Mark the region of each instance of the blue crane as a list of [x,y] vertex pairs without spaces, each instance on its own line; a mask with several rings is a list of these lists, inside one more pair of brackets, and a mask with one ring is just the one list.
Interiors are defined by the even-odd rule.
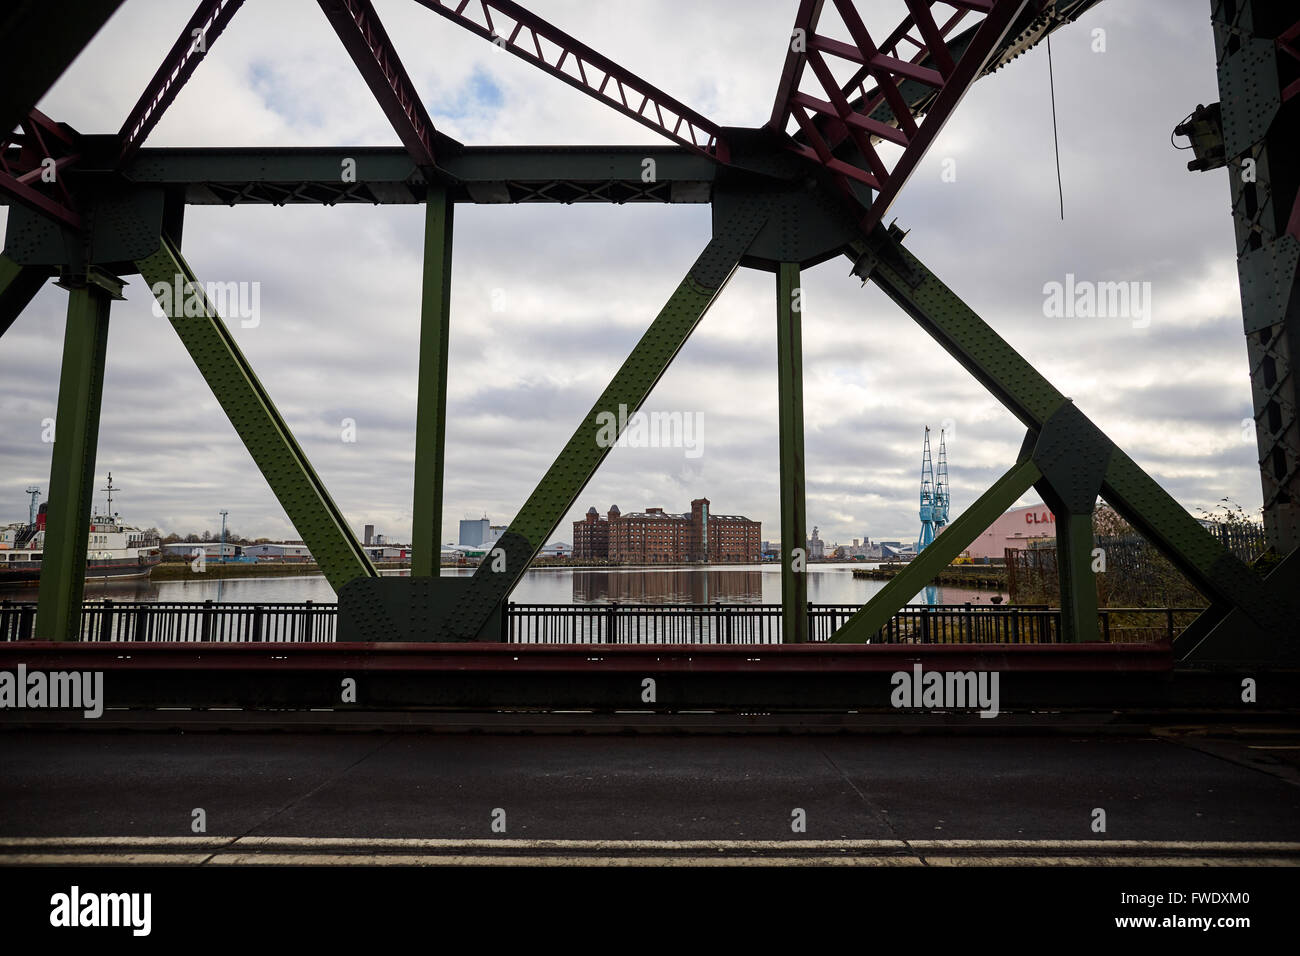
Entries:
[[925,430],[920,489],[920,503],[919,514],[921,522],[920,535],[914,549],[918,554],[935,539],[936,527],[935,523],[937,502],[929,438],[930,430],[927,425]]
[[944,428],[940,431],[940,443],[937,462],[937,474],[935,490],[934,529],[936,536],[948,524],[949,512],[949,486]]

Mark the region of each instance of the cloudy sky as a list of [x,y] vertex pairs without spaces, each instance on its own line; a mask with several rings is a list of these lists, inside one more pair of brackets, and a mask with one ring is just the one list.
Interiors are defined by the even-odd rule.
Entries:
[[[1190,173],[1169,132],[1195,105],[1218,100],[1207,5],[1179,0],[1109,0],[1057,35],[1053,47],[1066,219],[1059,221],[1046,47],[1034,49],[970,91],[893,207],[910,248],[1191,511],[1228,496],[1250,510],[1261,503],[1254,442],[1242,439],[1251,408],[1225,171]],[[509,520],[710,237],[707,206],[461,206],[457,208],[443,541],[465,516]],[[232,330],[349,521],[405,539],[410,532],[423,207],[191,207],[184,251],[201,280],[260,282],[261,324]],[[808,521],[827,540],[914,538],[922,430],[947,424],[954,515],[970,504],[1015,458],[1023,427],[873,286],[861,287],[842,258],[803,273]],[[238,534],[295,537],[290,524],[137,275],[113,309],[97,472],[123,487],[115,505],[131,523],[183,532],[218,527],[223,507]],[[779,537],[774,277],[745,269],[736,274],[644,408],[703,415],[703,455],[689,459],[682,449],[615,448],[553,537],[571,541],[570,523],[589,507],[686,511],[693,497],[764,522],[764,538]],[[394,145],[397,139],[313,0],[251,0],[241,10],[147,143],[151,146]],[[619,1],[531,0],[529,7],[723,125],[760,126],[769,114],[796,5],[794,0]],[[468,144],[657,144],[657,135],[407,0],[374,0],[439,130]],[[0,522],[26,518],[25,485],[48,486],[51,445],[41,442],[42,419],[54,417],[66,294],[50,285],[37,296],[0,346]],[[115,132],[187,18],[189,3],[128,0],[45,98],[40,109],[86,133]],[[1075,279],[1151,283],[1151,319],[1045,317],[1044,283]],[[892,1],[872,5],[872,23],[899,19]],[[343,419],[356,421],[356,442],[343,441]],[[1105,30],[1105,52],[1093,52],[1095,29]]]

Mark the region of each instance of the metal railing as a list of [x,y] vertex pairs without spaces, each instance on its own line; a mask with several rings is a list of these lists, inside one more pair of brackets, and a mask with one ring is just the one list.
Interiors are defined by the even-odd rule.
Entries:
[[[287,603],[148,602],[120,602],[109,600],[83,602],[79,641],[249,642],[334,642],[337,616],[337,604]],[[33,632],[36,604],[1,601],[0,606],[0,641],[31,639]]]
[[[607,605],[511,605],[506,608],[506,640],[511,643],[535,644],[562,643],[618,644],[674,643],[679,644],[782,644],[782,608],[780,604]],[[1044,607],[1007,609],[967,605],[913,606],[901,609],[875,637],[874,643],[1049,643],[1057,641],[1059,612]],[[810,643],[826,642],[859,609],[859,605],[809,605],[808,630]]]
[[[508,603],[503,616],[503,641],[524,644],[782,644],[782,607],[778,604],[623,605],[619,604],[557,605]],[[338,605],[329,603],[120,602],[107,600],[82,602],[80,641],[251,642],[335,642]],[[1005,643],[1059,643],[1061,611],[1043,606],[1001,607],[966,604],[904,607],[871,640],[882,644]],[[1102,608],[1098,614],[1101,640],[1113,643],[1145,643],[1172,639],[1202,611],[1198,608]],[[36,604],[0,601],[0,641],[30,640],[34,635]],[[856,605],[809,605],[809,641],[825,642],[860,608]]]

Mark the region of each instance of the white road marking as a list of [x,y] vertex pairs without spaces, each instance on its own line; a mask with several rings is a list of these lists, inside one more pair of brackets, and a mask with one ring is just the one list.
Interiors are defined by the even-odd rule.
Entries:
[[1300,866],[1300,860],[1290,857],[1227,856],[1203,857],[1167,856],[972,856],[927,857],[924,861],[930,866],[953,867],[996,866],[1103,866],[1126,867],[1186,867],[1190,866],[1211,867],[1240,866]]
[[850,851],[883,850],[907,851],[907,843],[899,839],[875,840],[632,840],[500,839],[342,838],[265,837],[253,836],[240,838],[236,847],[263,847],[282,848],[305,847],[375,849],[385,848],[400,849],[482,849],[628,851],[659,850],[779,850],[799,852],[805,850],[835,850]]
[[631,840],[476,838],[384,838],[204,835],[200,836],[146,836],[0,837],[0,847],[172,847],[226,849],[284,848],[448,850],[452,849],[487,850],[632,851],[656,850],[777,851],[791,852],[837,850],[841,851],[980,850],[1007,852],[1036,850],[1111,851],[1186,851],[1256,853],[1263,852],[1300,853],[1300,842],[1270,841],[1216,841],[991,839],[987,840],[943,839],[783,840]]
[[895,867],[1076,866],[1145,867],[1194,866],[1208,867],[1241,866],[1298,866],[1300,861],[1293,857],[1243,856],[1117,856],[1113,855],[1017,856],[945,856],[920,858],[906,855],[852,855],[674,856],[652,855],[611,856],[418,854],[221,853],[213,855],[197,853],[29,853],[0,856],[5,865],[200,865],[341,866],[660,867],[730,866],[735,867]]
[[922,861],[912,856],[680,856],[594,856],[528,855],[503,856],[485,855],[345,854],[337,855],[257,853],[253,854],[219,853],[209,862],[219,865],[380,865],[407,866],[540,866],[563,867],[679,867],[726,866],[923,866]]
[[239,838],[234,836],[89,836],[85,837],[0,837],[0,847],[57,847],[62,846],[95,847],[108,846],[217,848],[234,843]]
[[64,853],[0,854],[0,865],[54,865],[58,866],[87,865],[199,865],[210,859],[210,853],[116,853],[106,854]]
[[909,847],[926,850],[941,849],[978,849],[1023,850],[1044,849],[1067,850],[1162,850],[1264,852],[1300,853],[1300,842],[1262,841],[1176,841],[1099,839],[1095,840],[921,840],[908,840]]

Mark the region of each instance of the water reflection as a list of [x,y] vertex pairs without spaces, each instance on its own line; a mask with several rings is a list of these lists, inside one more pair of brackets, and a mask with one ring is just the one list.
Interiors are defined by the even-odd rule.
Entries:
[[705,604],[717,602],[732,604],[763,603],[763,573],[758,570],[718,570],[702,568],[632,571],[617,573],[602,571],[574,571],[570,600],[575,604],[606,603],[657,604]]
[[[588,604],[597,603],[644,604],[781,603],[781,578],[779,565],[762,565],[649,569],[595,569],[539,568],[528,571],[509,598],[516,603],[551,604]],[[335,592],[322,576],[318,575],[170,581],[103,579],[87,581],[85,593],[86,600],[181,602],[215,601],[233,603],[336,601]],[[861,605],[882,589],[886,582],[853,577],[851,565],[818,564],[808,569],[808,600],[815,604]],[[910,604],[987,604],[994,591],[929,586],[912,598]],[[0,591],[0,599],[36,602],[36,587]],[[445,576],[469,576],[473,568],[443,570]]]

